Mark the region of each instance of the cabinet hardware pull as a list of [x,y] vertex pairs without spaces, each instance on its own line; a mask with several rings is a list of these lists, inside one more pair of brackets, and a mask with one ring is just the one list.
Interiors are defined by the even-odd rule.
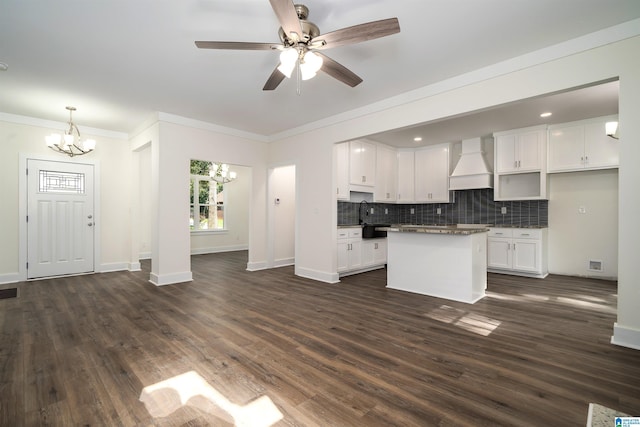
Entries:
[[520,235],[524,236],[530,236],[530,234],[528,233],[524,233]]
[[516,161],[514,161],[514,168],[517,168],[518,164],[518,162]]
[[585,163],[588,164],[588,156],[585,156]]

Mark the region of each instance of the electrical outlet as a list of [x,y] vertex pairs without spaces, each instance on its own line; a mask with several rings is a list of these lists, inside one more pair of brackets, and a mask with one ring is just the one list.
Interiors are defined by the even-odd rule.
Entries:
[[441,209],[439,206],[436,210],[436,214],[439,215],[441,215]]
[[586,207],[584,206],[580,206],[578,210],[579,213],[582,214],[586,214]]
[[374,209],[375,208],[371,207],[370,212],[372,214],[374,214]]
[[503,215],[507,214],[507,207],[503,206],[502,208],[501,206],[501,214]]
[[410,209],[410,214],[413,214],[411,215],[415,214],[415,209],[413,208]]
[[388,214],[388,208],[385,208],[384,213],[387,214]]

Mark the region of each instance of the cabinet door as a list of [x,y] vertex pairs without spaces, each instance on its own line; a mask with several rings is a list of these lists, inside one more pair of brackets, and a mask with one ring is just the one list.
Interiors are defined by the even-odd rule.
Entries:
[[512,265],[511,239],[495,238],[488,237],[487,242],[487,252],[488,256],[487,263],[488,267],[504,269],[511,269]]
[[349,267],[349,244],[347,240],[338,241],[337,248],[337,271],[339,272],[346,271]]
[[396,202],[396,183],[397,167],[396,150],[382,146],[378,146],[376,150],[376,157],[375,200],[378,202]]
[[375,241],[373,240],[363,240],[362,242],[361,251],[362,255],[361,264],[363,268],[365,268],[374,265],[374,261]]
[[350,183],[354,185],[373,186],[375,182],[374,176],[375,172],[375,145],[364,141],[349,141],[350,169]]
[[619,141],[606,135],[605,132],[605,122],[593,123],[585,125],[585,167],[595,169],[614,168],[619,166]]
[[533,171],[540,170],[543,164],[542,157],[543,152],[542,148],[545,141],[545,131],[532,131],[524,133],[518,135],[517,153],[518,171]]
[[513,239],[513,269],[515,270],[527,272],[540,272],[541,268],[541,260],[540,241],[536,240],[518,239]]
[[434,146],[427,149],[420,149],[415,152],[415,200],[419,202],[434,203],[449,202],[449,192],[448,188],[449,170],[448,144]]
[[399,151],[397,154],[397,178],[398,176],[397,185],[397,202],[415,202],[414,193],[414,178],[415,180],[414,172],[415,168],[414,159],[414,151]]
[[495,167],[497,173],[512,172],[517,170],[516,150],[517,142],[517,137],[514,133],[510,135],[505,135],[497,136],[495,142]]
[[379,239],[375,241],[374,250],[374,265],[382,265],[387,263],[387,239]]
[[350,196],[349,193],[349,147],[348,143],[341,143],[335,145],[334,149],[336,154],[336,197],[340,200],[348,200]]
[[584,126],[569,126],[571,127],[555,128],[549,132],[548,155],[548,168],[549,172],[556,171],[578,170],[584,167]]
[[362,268],[363,263],[362,262],[362,240],[356,241],[350,241],[349,246],[350,244],[349,257],[349,270],[355,269]]

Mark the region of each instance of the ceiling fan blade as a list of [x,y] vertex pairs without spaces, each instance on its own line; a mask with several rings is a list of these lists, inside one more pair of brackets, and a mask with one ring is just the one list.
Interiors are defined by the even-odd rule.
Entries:
[[329,75],[351,87],[355,87],[363,81],[360,77],[339,63],[335,61],[327,56],[319,52],[314,52],[323,58],[323,63],[321,69],[323,71]]
[[[314,37],[312,43],[314,49],[326,49],[348,44],[358,43],[394,34],[400,32],[399,22],[397,18],[390,18],[382,20],[365,23],[345,28]],[[318,43],[324,41],[324,44]]]
[[285,76],[284,74],[279,71],[277,67],[276,67],[268,79],[263,88],[264,91],[276,89],[280,83],[284,80]]
[[195,43],[198,48],[211,49],[245,50],[269,50],[276,49],[282,45],[271,43],[264,43],[242,42],[220,41],[195,41]]
[[[287,36],[288,37],[296,41],[302,38],[302,28],[294,5],[291,0],[270,0],[271,5],[275,13],[282,28]],[[298,35],[292,38],[291,33]]]

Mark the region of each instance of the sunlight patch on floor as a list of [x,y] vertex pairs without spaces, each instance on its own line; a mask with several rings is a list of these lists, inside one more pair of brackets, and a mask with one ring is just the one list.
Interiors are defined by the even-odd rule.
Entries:
[[213,387],[202,377],[194,371],[190,371],[146,387],[142,390],[139,400],[144,403],[150,415],[154,417],[166,417],[183,406],[190,405],[221,418],[240,427],[270,427],[284,417],[268,396],[262,396],[242,406],[231,402]]
[[426,314],[426,316],[435,320],[445,323],[452,324],[465,330],[484,336],[490,335],[501,323],[500,321],[481,315],[473,313],[468,313],[467,311],[444,305]]
[[558,297],[556,301],[569,304],[577,307],[594,309],[605,312],[614,313],[616,312],[616,308],[600,303],[596,303],[579,299],[562,297]]

